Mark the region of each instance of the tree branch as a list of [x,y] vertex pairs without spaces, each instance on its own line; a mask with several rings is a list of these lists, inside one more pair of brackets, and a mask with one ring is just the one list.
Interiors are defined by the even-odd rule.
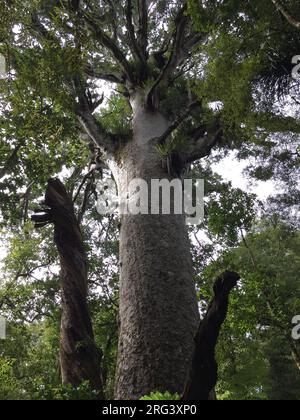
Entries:
[[88,65],[85,70],[85,73],[88,77],[106,81],[112,83],[119,84],[123,84],[124,82],[121,75],[110,72],[108,73],[104,71],[101,71],[101,69],[94,68],[90,65]]
[[297,29],[300,29],[300,21],[296,20],[281,4],[280,1],[276,0],[271,0],[277,9],[286,19],[289,23]]
[[173,40],[171,53],[169,59],[151,88],[148,94],[147,101],[148,106],[152,106],[153,99],[156,90],[162,83],[167,81],[177,66],[180,61],[180,57],[181,49],[184,37],[185,30],[188,22],[188,18],[185,13],[187,9],[187,3],[185,2],[183,6],[179,11],[175,20],[175,26],[176,28],[173,36]]
[[77,192],[76,192],[72,201],[73,201],[74,204],[76,202],[79,195],[87,180],[89,180],[93,174],[96,170],[96,168],[93,168],[85,175],[79,187],[78,188]]
[[180,157],[183,163],[186,164],[192,163],[202,158],[206,157],[210,155],[212,150],[216,145],[222,137],[223,130],[220,126],[213,132],[202,136],[203,130],[202,127],[197,130],[193,139],[187,143],[185,150],[181,153]]
[[171,80],[178,66],[182,65],[189,57],[193,49],[199,45],[207,37],[207,33],[197,32],[193,32],[188,35],[186,35],[188,25],[190,20],[186,13],[187,11],[187,4],[186,1],[179,11],[175,20],[175,26],[176,28],[173,37],[172,46],[169,58],[163,69],[151,88],[147,96],[147,103],[150,108],[153,107],[154,100],[157,89],[162,85],[167,85]]
[[144,63],[145,61],[145,57],[143,49],[139,44],[136,38],[135,34],[135,30],[133,20],[133,12],[132,14],[133,7],[132,0],[127,0],[126,5],[126,23],[130,44],[130,45],[133,55],[139,60]]
[[106,132],[106,131],[101,125],[99,121],[94,117],[93,113],[95,109],[95,104],[91,103],[91,99],[77,81],[74,81],[75,90],[78,95],[79,99],[79,103],[76,112],[79,121],[84,130],[97,146],[103,149],[106,153],[112,154],[116,151],[117,147],[117,143],[113,137],[113,136]]
[[104,47],[109,51],[110,51],[122,69],[128,81],[133,82],[132,74],[130,66],[127,60],[125,54],[121,50],[114,40],[109,37],[100,27],[95,21],[89,14],[86,13],[83,15],[86,22],[94,34],[96,38],[100,43]]
[[194,101],[196,102],[191,103],[187,109],[177,117],[165,132],[162,136],[157,139],[157,144],[161,145],[165,144],[170,135],[189,117],[192,111],[200,105],[200,101]]
[[88,201],[91,195],[92,195],[91,193],[93,182],[93,178],[91,178],[89,179],[84,192],[83,199],[80,210],[79,209],[78,216],[78,222],[81,224],[85,213],[87,209]]
[[[113,18],[111,23],[113,30],[113,38],[115,42],[116,42],[118,38],[123,42],[125,41],[124,36],[122,30],[123,26],[123,22],[121,25],[119,19],[120,17],[119,13],[121,9],[122,5],[120,0],[105,0],[103,1],[109,5],[112,18]],[[92,7],[92,11],[94,14],[94,11]],[[101,11],[101,7],[100,5],[100,9]]]
[[241,277],[236,272],[225,271],[216,281],[214,285],[214,297],[209,306],[206,316],[201,322],[195,338],[195,347],[192,365],[182,400],[196,400],[201,401],[208,400],[217,383],[218,377],[218,366],[215,357],[215,351],[221,328],[226,318],[229,304],[229,295]]
[[148,13],[147,0],[138,0],[139,21],[139,25],[138,38],[142,53],[144,58],[147,58],[148,38]]
[[117,144],[113,138],[108,134],[104,131],[100,124],[90,111],[81,109],[77,113],[79,121],[85,131],[97,146],[103,149],[106,153],[113,154],[117,148]]

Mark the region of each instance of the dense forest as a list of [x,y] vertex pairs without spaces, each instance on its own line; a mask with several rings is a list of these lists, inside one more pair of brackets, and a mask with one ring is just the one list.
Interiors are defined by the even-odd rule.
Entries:
[[[0,0],[0,400],[300,400],[300,224],[299,213],[300,189],[300,3],[295,0]],[[154,212],[153,195],[146,205],[136,180],[142,180],[146,190],[156,179],[174,186],[168,196],[170,210],[160,203]],[[193,187],[189,215],[179,209],[174,185],[180,185],[185,198],[190,180]],[[187,223],[187,216],[192,216],[200,201],[204,206],[200,220]],[[196,180],[204,180],[204,196],[198,201]],[[266,185],[272,185],[272,193],[256,194]],[[108,196],[113,184],[118,198]],[[165,189],[160,188],[157,195],[164,200]],[[120,211],[102,211],[117,205]],[[124,211],[126,205],[135,211]]]

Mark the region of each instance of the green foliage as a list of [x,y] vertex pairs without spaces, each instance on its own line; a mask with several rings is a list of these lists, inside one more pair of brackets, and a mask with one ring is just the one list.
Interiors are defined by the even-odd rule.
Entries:
[[167,401],[176,400],[180,400],[180,396],[177,394],[175,394],[175,395],[168,392],[164,393],[156,392],[154,392],[149,395],[141,398],[139,399],[142,400],[146,400],[144,401],[151,400],[163,400]]
[[255,195],[246,193],[239,189],[233,189],[229,184],[219,193],[215,193],[210,196],[210,200],[207,207],[208,219],[208,229],[215,235],[226,239],[229,244],[235,244],[238,240],[241,230],[248,230],[250,229],[255,218]]
[[15,400],[20,399],[21,395],[19,388],[19,384],[13,373],[13,365],[15,361],[0,357],[0,400]]
[[67,401],[76,400],[98,400],[97,391],[92,391],[88,382],[83,382],[80,386],[76,388],[72,388],[71,386],[65,385],[61,385],[54,387],[50,384],[41,385],[39,390],[35,393],[33,399],[38,400],[69,400]]
[[[218,359],[220,363],[220,381],[218,387],[218,393],[222,399],[249,400],[256,399],[299,399],[300,381],[297,367],[292,354],[294,344],[299,351],[299,344],[291,341],[291,321],[295,314],[300,313],[299,296],[300,291],[298,282],[299,258],[300,253],[299,232],[273,218],[272,223],[266,222],[259,224],[245,239],[238,247],[224,253],[218,260],[214,262],[204,270],[204,277],[213,278],[222,267],[237,270],[242,278],[239,288],[235,290],[232,296],[229,312],[226,323],[222,332],[218,349]],[[211,282],[207,284],[202,284],[201,295],[205,302],[210,301]],[[284,374],[284,379],[279,379]]]
[[127,137],[131,132],[131,111],[127,99],[119,95],[114,94],[110,97],[108,107],[100,112],[99,118],[103,127],[116,136],[122,136]]

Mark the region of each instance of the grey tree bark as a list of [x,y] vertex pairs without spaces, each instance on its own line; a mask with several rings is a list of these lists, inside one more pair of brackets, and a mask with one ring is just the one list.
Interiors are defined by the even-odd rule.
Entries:
[[[179,393],[183,391],[187,370],[191,362],[194,346],[193,340],[199,319],[195,288],[193,277],[189,242],[184,215],[161,215],[122,215],[121,220],[120,259],[120,328],[116,391],[116,399],[137,399],[154,391]],[[121,198],[126,199],[126,182],[136,178],[144,179],[149,186],[152,179],[170,179],[168,171],[163,168],[162,161],[151,139],[161,136],[169,123],[161,114],[144,111],[133,103],[133,109],[135,113],[133,141],[127,144],[120,154],[118,164],[113,167]]]

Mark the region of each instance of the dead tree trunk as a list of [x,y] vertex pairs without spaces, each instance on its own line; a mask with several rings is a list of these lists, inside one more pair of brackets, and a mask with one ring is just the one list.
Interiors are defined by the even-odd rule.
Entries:
[[36,223],[37,228],[53,222],[55,229],[54,239],[60,256],[61,272],[61,287],[62,307],[60,341],[60,359],[62,379],[63,383],[77,387],[84,381],[88,381],[93,389],[98,391],[99,397],[103,398],[103,389],[101,373],[101,355],[95,344],[91,320],[87,303],[87,259],[80,227],[75,214],[73,203],[64,186],[58,179],[48,181],[45,199],[45,204],[49,209],[43,210],[43,214],[36,214],[32,218]]
[[215,357],[215,350],[222,325],[226,319],[229,301],[229,297],[230,293],[237,283],[240,278],[237,273],[226,271],[216,280],[214,287],[215,296],[209,306],[206,316],[201,322],[195,338],[195,347],[192,364],[182,400],[213,400],[214,390],[217,383],[218,375],[218,366]]

